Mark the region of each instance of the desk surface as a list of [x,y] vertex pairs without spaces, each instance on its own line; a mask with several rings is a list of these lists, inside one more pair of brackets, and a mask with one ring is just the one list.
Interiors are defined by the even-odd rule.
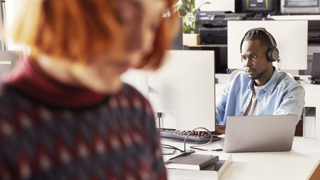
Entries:
[[[292,150],[287,152],[266,152],[244,153],[229,153],[219,152],[197,151],[195,153],[208,154],[215,154],[223,157],[232,154],[232,162],[225,172],[221,176],[220,180],[235,180],[239,179],[254,180],[267,180],[274,179],[285,180],[283,179],[298,180],[309,179],[318,165],[319,165],[320,151],[320,139],[305,138],[299,137],[295,137],[294,140]],[[183,149],[183,143],[181,142],[164,139],[163,138],[162,143],[176,146]],[[209,145],[202,148],[221,148],[219,142],[214,142]],[[166,160],[173,156],[164,155],[164,159]],[[187,144],[187,146],[193,145],[195,144]]]

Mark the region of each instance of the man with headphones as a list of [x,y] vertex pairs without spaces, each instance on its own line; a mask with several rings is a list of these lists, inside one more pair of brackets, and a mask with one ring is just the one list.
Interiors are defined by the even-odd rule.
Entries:
[[304,100],[305,93],[304,88],[287,74],[288,73],[278,71],[271,62],[278,61],[279,57],[279,53],[276,42],[273,36],[263,28],[253,28],[245,33],[240,45],[241,60],[244,66],[245,72],[238,73],[232,81],[226,86],[221,94],[220,98],[217,102],[216,109],[216,134],[224,134],[226,121],[227,116],[266,115],[297,114],[300,118],[305,101]]

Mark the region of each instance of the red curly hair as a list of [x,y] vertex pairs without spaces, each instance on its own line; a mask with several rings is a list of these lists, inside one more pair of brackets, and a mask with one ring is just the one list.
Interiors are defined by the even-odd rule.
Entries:
[[[17,20],[13,30],[13,40],[20,43],[30,46],[31,50],[31,54],[35,59],[42,54],[56,58],[65,59],[81,63],[85,63],[89,61],[91,55],[96,54],[101,56],[105,56],[106,52],[111,53],[112,56],[117,57],[121,54],[121,48],[124,44],[124,39],[119,32],[122,31],[116,18],[115,11],[113,7],[114,0],[26,0],[25,6]],[[164,52],[170,48],[172,39],[178,28],[177,15],[172,13],[170,17],[164,18],[157,32],[154,44],[154,49],[151,54],[141,61],[137,68],[147,67],[154,70],[159,68],[162,64],[162,59]],[[171,9],[177,0],[165,0],[167,4],[168,9]]]

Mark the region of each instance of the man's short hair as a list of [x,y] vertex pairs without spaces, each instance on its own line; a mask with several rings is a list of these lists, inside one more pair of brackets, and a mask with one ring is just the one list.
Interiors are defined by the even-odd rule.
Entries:
[[252,30],[247,33],[244,38],[244,41],[248,41],[259,40],[260,44],[260,45],[263,49],[263,47],[271,48],[273,47],[272,42],[270,38],[264,31],[255,29],[256,30]]

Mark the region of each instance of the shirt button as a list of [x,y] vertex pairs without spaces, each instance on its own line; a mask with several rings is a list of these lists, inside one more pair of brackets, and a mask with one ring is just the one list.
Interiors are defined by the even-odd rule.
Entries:
[[240,115],[241,114],[244,112],[240,111]]

